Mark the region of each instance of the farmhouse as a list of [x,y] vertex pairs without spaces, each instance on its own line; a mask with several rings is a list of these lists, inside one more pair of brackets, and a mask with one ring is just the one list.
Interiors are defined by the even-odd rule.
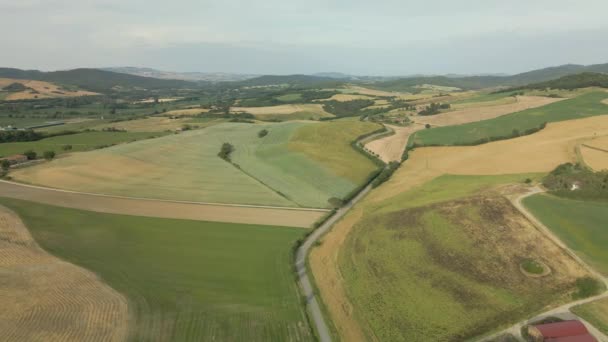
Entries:
[[11,164],[9,165],[14,165],[22,163],[29,161],[28,160],[27,156],[19,154],[18,155],[14,155],[2,158],[0,158],[0,162],[4,160],[6,160]]
[[577,320],[570,320],[559,322],[528,326],[528,333],[534,342],[598,342],[588,331],[584,324]]

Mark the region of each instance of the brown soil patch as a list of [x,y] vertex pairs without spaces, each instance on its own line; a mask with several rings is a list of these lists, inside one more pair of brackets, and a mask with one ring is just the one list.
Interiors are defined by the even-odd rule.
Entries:
[[99,95],[96,93],[82,90],[72,91],[63,89],[59,86],[52,83],[40,81],[26,80],[4,78],[0,78],[0,89],[5,87],[13,83],[20,83],[31,89],[20,92],[11,93],[6,96],[5,100],[22,100],[40,98],[38,99],[61,97],[72,97],[92,95]]
[[233,112],[246,112],[255,115],[286,115],[295,113],[300,112],[305,112],[326,113],[323,109],[321,104],[286,104],[288,105],[283,105],[263,107],[232,107],[231,110]]
[[126,299],[99,279],[95,274],[48,254],[37,245],[19,218],[5,207],[0,207],[0,294],[0,340],[5,341],[123,341],[127,336],[128,309]]
[[412,120],[418,124],[430,124],[433,126],[444,126],[455,125],[491,119],[508,114],[521,111],[532,108],[540,107],[564,99],[533,96],[518,96],[515,103],[491,106],[486,106],[482,105],[460,110],[457,110],[430,116],[417,116]]
[[394,135],[389,136],[376,140],[371,141],[365,145],[366,148],[379,155],[382,160],[386,162],[395,161],[400,161],[410,135],[420,129],[420,127],[413,125],[405,127],[386,125],[387,126],[395,131]]
[[326,234],[321,245],[313,250],[310,255],[310,265],[322,297],[341,336],[348,341],[363,341],[365,338],[360,325],[353,316],[352,307],[342,285],[342,279],[337,261],[338,254],[354,224],[359,221],[367,204],[384,200],[423,184],[443,174],[494,175],[514,173],[548,172],[561,163],[576,160],[574,148],[581,139],[596,135],[608,135],[608,116],[599,116],[585,119],[551,123],[543,130],[533,135],[471,147],[438,147],[420,148],[410,153],[410,157],[388,182],[372,192]]
[[14,198],[58,206],[107,213],[154,217],[240,223],[284,226],[308,228],[326,213],[323,211],[290,209],[249,207],[245,206],[210,205],[191,203],[155,200],[133,199],[77,193],[65,191],[26,186],[14,183],[0,182],[0,193],[3,197]]

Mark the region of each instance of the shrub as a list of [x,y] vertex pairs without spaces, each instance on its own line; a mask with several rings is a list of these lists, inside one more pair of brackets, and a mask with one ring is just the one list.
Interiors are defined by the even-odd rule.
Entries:
[[32,160],[36,159],[37,155],[37,153],[36,152],[32,150],[28,150],[23,153],[27,158],[28,160]]
[[264,129],[262,129],[262,130],[258,132],[258,137],[260,138],[264,137],[269,134],[268,130]]
[[342,199],[335,197],[331,197],[328,201],[328,202],[332,208],[339,208],[343,206],[344,205],[344,201]]
[[0,167],[1,167],[3,171],[8,171],[10,167],[10,162],[7,160],[5,159],[0,162]]
[[65,152],[66,151],[72,150],[72,145],[67,144],[69,145],[63,145],[62,148]]
[[427,123],[425,126],[426,129],[430,129],[431,127],[431,125]]
[[218,155],[221,158],[229,162],[231,161],[230,156],[231,153],[235,150],[233,146],[229,143],[223,143],[223,144]]
[[597,279],[590,277],[583,277],[576,280],[575,284],[577,288],[577,292],[572,295],[573,299],[580,299],[590,297],[598,294],[602,292],[602,284]]
[[49,160],[50,160],[54,159],[56,155],[54,151],[45,151],[43,154],[44,159]]

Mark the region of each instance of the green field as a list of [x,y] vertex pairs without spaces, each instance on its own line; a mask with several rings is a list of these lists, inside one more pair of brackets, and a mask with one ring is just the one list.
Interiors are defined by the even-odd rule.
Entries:
[[523,204],[564,242],[587,262],[604,274],[608,275],[608,202],[595,202],[566,199],[544,194],[524,198]]
[[571,310],[577,315],[588,321],[605,334],[608,334],[608,298],[575,307]]
[[511,96],[512,92],[503,92],[501,93],[480,93],[476,95],[463,99],[451,102],[451,104],[465,104],[474,103],[491,102],[503,99],[507,97]]
[[298,93],[294,93],[290,94],[287,94],[279,96],[276,97],[277,100],[282,102],[286,102],[291,103],[289,102],[294,102],[298,101],[302,99],[302,95]]
[[301,229],[293,228],[150,218],[96,213],[0,198],[0,203],[10,208],[19,214],[37,242],[47,251],[63,259],[95,272],[108,284],[128,298],[130,311],[134,319],[129,325],[132,340],[216,341],[307,341],[312,339],[304,313],[301,308],[291,263],[291,245],[304,234]]
[[[58,154],[69,152],[75,152],[93,150],[100,147],[138,140],[146,139],[157,136],[164,135],[164,133],[136,132],[105,132],[98,131],[94,132],[86,132],[75,134],[52,137],[30,142],[24,142],[4,143],[0,144],[0,155],[5,156],[20,154],[26,151],[31,150],[35,151],[39,156],[45,151],[54,151]],[[66,145],[72,145],[72,149],[67,151],[62,148]]]
[[[571,295],[577,290],[572,283],[586,272],[581,266],[571,265],[577,272],[555,270],[562,262],[573,263],[564,253],[530,225],[513,224],[523,217],[508,201],[490,190],[497,185],[522,182],[527,178],[538,178],[538,175],[510,175],[506,176],[442,176],[424,185],[378,203],[367,204],[362,208],[363,216],[354,226],[338,256],[340,270],[348,296],[354,308],[354,315],[370,339],[385,341],[461,341],[499,330],[551,305],[571,300]],[[527,277],[520,269],[521,262],[528,259],[539,260],[553,269],[553,273],[542,278]]]
[[488,139],[511,136],[516,129],[522,135],[526,130],[536,128],[545,123],[584,118],[599,115],[608,114],[608,105],[600,102],[608,97],[608,93],[596,91],[584,94],[572,99],[565,100],[544,106],[506,115],[493,119],[454,126],[434,128],[417,132],[410,141],[419,146],[446,145],[467,145],[476,143],[484,139]]
[[[377,167],[373,162],[352,148],[349,143],[362,134],[377,129],[378,125],[354,121],[311,124],[297,122],[257,125],[238,123],[225,123],[199,130],[114,147],[84,154],[77,154],[35,167],[20,170],[12,174],[15,179],[27,182],[80,191],[153,198],[209,202],[288,206],[327,207],[329,197],[343,197],[365,181]],[[225,141],[236,147],[231,156],[234,166],[216,156]],[[263,129],[270,131],[266,137],[259,138],[257,133]],[[328,135],[320,139],[314,132]]]

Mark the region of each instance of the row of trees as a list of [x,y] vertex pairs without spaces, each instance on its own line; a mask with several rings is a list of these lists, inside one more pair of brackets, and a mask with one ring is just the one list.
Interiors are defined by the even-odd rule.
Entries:
[[427,106],[421,111],[417,114],[424,116],[434,115],[438,114],[444,109],[450,109],[451,107],[452,106],[448,103],[437,103],[433,102]]

